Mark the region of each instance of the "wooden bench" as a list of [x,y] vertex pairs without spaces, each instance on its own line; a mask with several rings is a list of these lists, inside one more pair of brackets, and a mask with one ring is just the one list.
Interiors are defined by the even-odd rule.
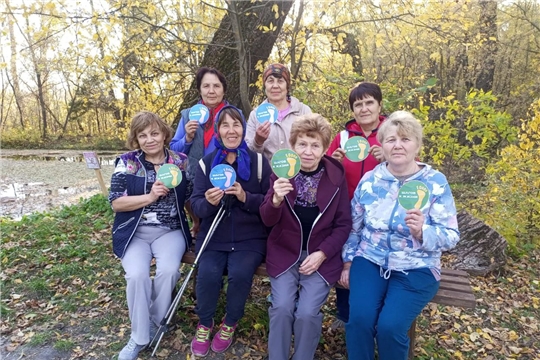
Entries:
[[[471,308],[475,308],[476,300],[467,274],[465,271],[442,268],[442,272],[439,290],[431,302],[443,305]],[[414,351],[416,335],[416,319],[412,324],[408,333],[410,341],[408,360],[414,359]],[[182,259],[182,263],[193,264],[196,256],[194,252],[190,251],[185,253]],[[266,269],[266,264],[262,263],[257,269],[255,275],[268,276]]]

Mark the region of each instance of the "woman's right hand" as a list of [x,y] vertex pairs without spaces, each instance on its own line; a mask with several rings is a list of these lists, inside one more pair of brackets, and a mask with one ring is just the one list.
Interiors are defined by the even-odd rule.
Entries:
[[284,199],[284,198],[288,193],[294,189],[293,186],[289,180],[290,179],[282,178],[278,178],[274,183],[273,188],[274,192],[272,201],[274,206],[279,206]]
[[195,133],[199,125],[198,121],[194,120],[191,120],[187,122],[185,126],[185,134],[186,142],[190,143],[191,142],[192,142],[195,136]]
[[339,161],[340,162],[342,162],[345,155],[345,150],[341,148],[338,148],[332,153],[331,157]]
[[340,280],[338,280],[338,284],[347,289],[349,289],[350,288],[349,283],[350,270],[351,262],[345,262],[344,265],[340,278]]
[[160,197],[165,196],[168,194],[169,190],[164,184],[164,183],[158,180],[154,182],[154,183],[149,194],[151,197],[153,202],[157,201]]
[[224,191],[217,187],[216,187],[208,189],[205,193],[205,197],[208,202],[212,205],[214,206],[218,206],[220,202],[224,195]]
[[256,145],[261,146],[262,146],[267,139],[270,133],[271,123],[267,121],[257,128],[255,136],[255,141]]

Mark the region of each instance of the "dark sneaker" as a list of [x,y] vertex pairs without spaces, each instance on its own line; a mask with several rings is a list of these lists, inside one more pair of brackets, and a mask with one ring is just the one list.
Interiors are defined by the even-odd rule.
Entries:
[[118,360],[136,360],[140,351],[147,345],[140,345],[136,344],[134,340],[130,338],[129,342],[128,343],[121,351],[118,356]]
[[212,330],[213,326],[209,327],[206,327],[199,323],[197,327],[195,336],[191,343],[191,351],[193,355],[202,357],[207,355],[209,351],[210,345],[210,334]]
[[221,327],[212,340],[211,347],[214,352],[219,353],[225,352],[230,346],[232,344],[234,331],[235,331],[237,324],[229,326],[224,323],[222,323]]

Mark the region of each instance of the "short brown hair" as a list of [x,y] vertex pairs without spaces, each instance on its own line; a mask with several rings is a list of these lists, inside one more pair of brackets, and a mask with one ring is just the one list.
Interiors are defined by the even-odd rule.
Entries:
[[377,132],[377,140],[382,144],[388,133],[390,128],[393,127],[397,127],[397,133],[401,136],[406,136],[415,140],[420,148],[422,145],[423,131],[422,126],[419,121],[415,118],[413,114],[407,111],[395,111],[386,119],[385,119]]
[[354,103],[358,100],[362,100],[367,97],[371,96],[377,101],[380,106],[382,102],[382,93],[381,89],[378,84],[367,82],[362,82],[358,84],[350,91],[349,98],[350,110],[354,111],[353,107]]
[[197,71],[196,78],[196,83],[199,93],[201,92],[202,80],[205,75],[209,73],[214,75],[218,77],[218,79],[222,85],[223,87],[224,93],[226,93],[227,89],[227,81],[225,76],[218,70],[214,68],[210,67],[202,67]]
[[143,131],[149,126],[156,125],[165,137],[164,143],[167,147],[173,136],[173,131],[171,127],[162,119],[156,114],[148,111],[141,111],[136,114],[132,119],[130,129],[126,143],[126,145],[130,150],[141,149],[137,139],[138,134]]
[[315,137],[320,136],[324,150],[327,150],[330,144],[331,138],[331,127],[328,121],[320,114],[313,113],[301,116],[294,121],[291,129],[289,143],[294,148],[297,140],[300,135],[305,135],[309,137]]

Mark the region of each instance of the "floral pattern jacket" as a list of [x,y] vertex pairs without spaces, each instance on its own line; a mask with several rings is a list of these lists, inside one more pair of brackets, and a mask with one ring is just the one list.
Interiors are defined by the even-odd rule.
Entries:
[[[388,171],[385,163],[380,164],[362,178],[355,191],[351,206],[353,227],[348,239],[343,248],[342,257],[344,262],[351,262],[355,256],[361,256],[385,269],[400,271],[422,268],[428,268],[435,272],[436,279],[440,273],[440,259],[442,251],[452,249],[459,240],[459,234],[455,204],[450,187],[445,176],[428,165],[418,162],[422,169],[402,183]],[[429,190],[429,199],[421,209],[425,218],[422,243],[414,238],[405,223],[406,210],[398,202],[399,189],[403,184],[416,179],[426,185]]]

